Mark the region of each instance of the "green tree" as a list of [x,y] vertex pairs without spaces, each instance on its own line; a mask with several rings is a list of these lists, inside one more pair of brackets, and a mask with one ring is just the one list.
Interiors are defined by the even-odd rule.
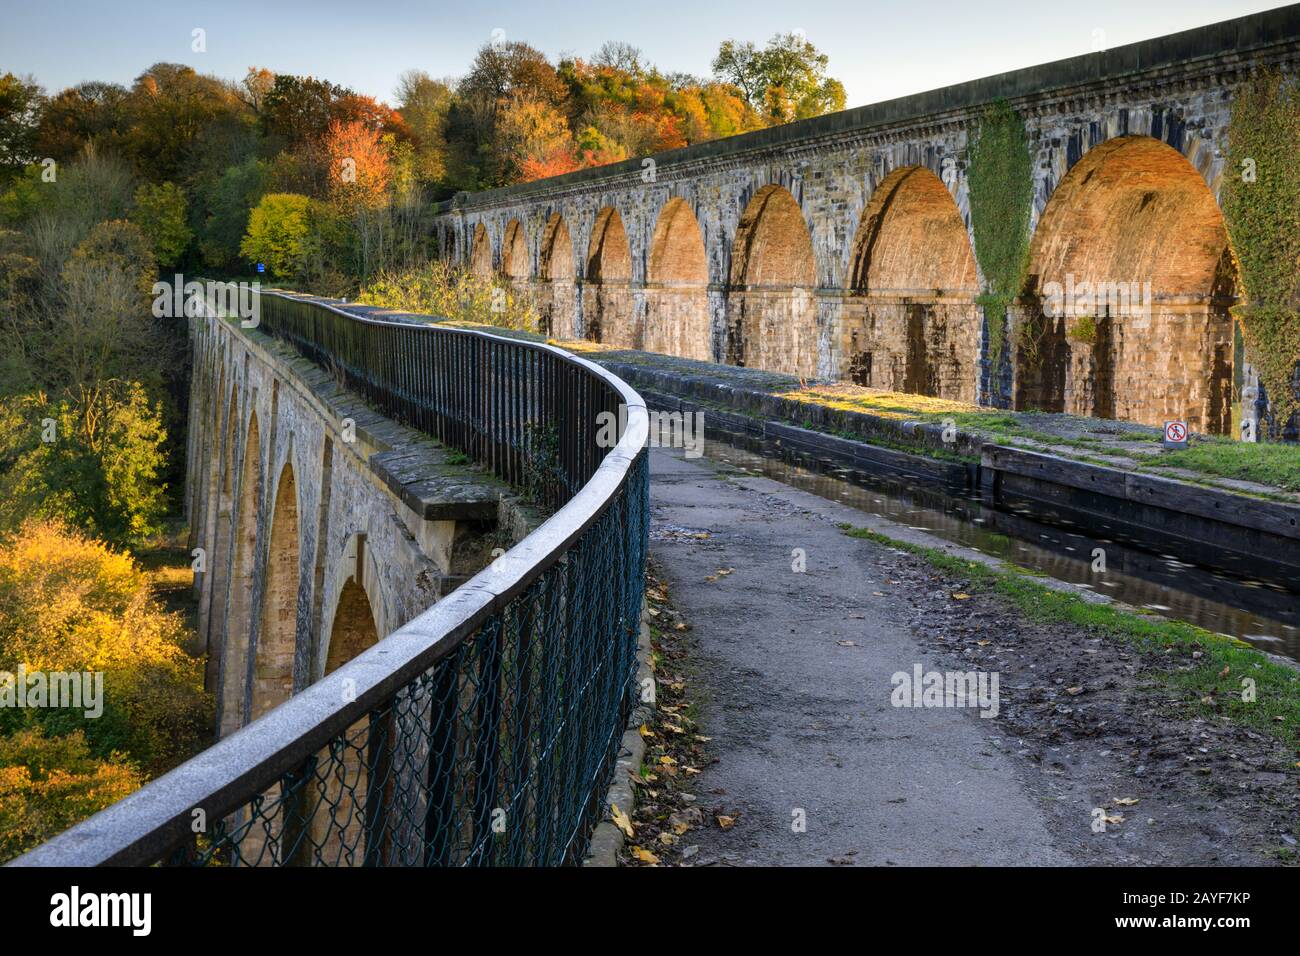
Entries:
[[20,77],[6,72],[0,79],[0,184],[37,159],[34,149],[40,112],[44,101],[43,92],[33,79]]
[[751,42],[723,41],[711,66],[716,77],[737,87],[751,107],[775,123],[784,123],[844,109],[845,90],[839,81],[826,76],[828,58],[800,33],[774,35],[763,49],[759,49]]
[[189,244],[192,234],[186,223],[186,200],[184,192],[173,183],[166,182],[159,184],[144,184],[137,189],[134,199],[134,209],[130,217],[141,229],[151,244],[154,258],[159,266],[172,267],[178,262]]
[[246,233],[240,247],[242,255],[250,262],[264,262],[272,275],[281,278],[291,278],[303,274],[312,251],[312,225],[311,200],[307,196],[289,193],[275,193],[264,196],[250,214]]
[[213,186],[207,198],[207,206],[210,211],[200,234],[199,246],[205,263],[214,268],[228,270],[237,268],[240,258],[240,244],[249,220],[250,212],[263,195],[267,164],[253,157],[240,164],[228,167]]

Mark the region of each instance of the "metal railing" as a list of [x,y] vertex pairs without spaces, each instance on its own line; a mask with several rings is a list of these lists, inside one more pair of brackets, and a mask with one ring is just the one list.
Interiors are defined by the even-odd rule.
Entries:
[[[598,816],[633,697],[648,525],[648,421],[644,403],[630,387],[597,366],[553,347],[478,332],[357,317],[318,299],[263,292],[261,327],[335,373],[389,417],[423,430],[558,510],[523,541],[421,615],[283,704],[135,793],[16,860],[12,865],[553,865],[580,862]],[[602,411],[625,423],[614,448],[601,448]]]

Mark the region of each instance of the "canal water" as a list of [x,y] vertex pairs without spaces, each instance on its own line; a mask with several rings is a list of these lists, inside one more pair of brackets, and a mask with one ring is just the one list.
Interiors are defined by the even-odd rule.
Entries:
[[[1276,584],[1214,571],[1126,542],[1075,533],[1058,525],[1043,523],[1028,511],[999,511],[974,498],[951,493],[932,486],[916,486],[853,469],[769,442],[741,446],[742,438],[729,441],[706,439],[703,454],[726,469],[765,477],[970,548],[1168,618],[1186,621],[1216,633],[1234,636],[1272,653],[1300,661],[1300,595]],[[1104,549],[1105,571],[1093,571],[1097,548]]]

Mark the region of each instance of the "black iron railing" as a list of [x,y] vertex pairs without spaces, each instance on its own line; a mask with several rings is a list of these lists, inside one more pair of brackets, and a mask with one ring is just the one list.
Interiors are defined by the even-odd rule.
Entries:
[[[393,634],[259,719],[144,788],[15,861],[13,865],[554,865],[580,861],[597,818],[632,700],[648,526],[647,415],[643,401],[628,386],[599,367],[553,347],[471,331],[360,318],[321,300],[275,293],[261,294],[261,327],[337,374],[388,416],[429,433],[559,510],[485,570]],[[624,422],[615,447],[602,447],[602,412]]]

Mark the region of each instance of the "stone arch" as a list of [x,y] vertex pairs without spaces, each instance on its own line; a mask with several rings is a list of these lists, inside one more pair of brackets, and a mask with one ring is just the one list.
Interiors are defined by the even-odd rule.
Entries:
[[539,280],[539,308],[543,334],[559,338],[571,338],[575,336],[577,302],[573,245],[567,224],[558,212],[550,216],[543,232],[538,270]]
[[206,635],[207,659],[205,670],[205,687],[210,690],[215,690],[219,677],[221,650],[225,633],[232,537],[234,532],[234,516],[233,473],[236,462],[234,448],[238,436],[237,427],[239,413],[237,385],[232,384],[229,396],[224,435],[217,445],[218,475],[216,502],[216,518],[212,549],[208,559],[210,581]]
[[297,613],[300,582],[301,554],[297,489],[292,463],[286,461],[280,474],[273,500],[263,593],[252,686],[251,719],[255,720],[293,695],[294,663],[297,646]]
[[640,339],[635,324],[631,290],[632,264],[628,235],[621,216],[615,207],[605,207],[597,213],[590,240],[586,262],[583,291],[583,314],[585,322],[585,338],[622,347],[640,348]]
[[812,237],[798,203],[790,192],[777,184],[760,188],[747,205],[741,217],[733,247],[728,302],[728,328],[727,361],[733,364],[810,376],[817,374],[816,273]]
[[[316,787],[320,803],[311,814],[313,843],[318,847],[322,862],[328,865],[360,865],[365,859],[365,813],[368,779],[365,760],[370,733],[368,717],[349,726],[344,741],[334,743],[334,751],[322,752]],[[365,563],[363,548],[364,536],[354,536],[358,553],[354,572],[343,582],[328,631],[324,637],[325,653],[324,674],[328,675],[377,643],[380,638],[372,605],[366,589],[358,578]]]
[[648,263],[646,300],[647,312],[644,346],[647,350],[707,361],[712,359],[708,294],[708,261],[701,231],[693,209],[682,198],[671,198],[660,210],[652,238]]
[[502,258],[502,272],[517,285],[526,284],[531,274],[529,251],[523,227],[518,219],[512,219],[507,223],[504,235]]
[[895,169],[878,184],[864,210],[852,245],[849,266],[849,296],[845,305],[841,348],[848,359],[847,378],[861,385],[973,402],[977,391],[980,315],[974,300],[979,288],[974,255],[963,218],[947,187],[929,168],[914,165]]
[[475,227],[472,239],[469,266],[469,271],[476,276],[487,278],[491,276],[493,271],[493,263],[492,242],[484,223],[478,223]]
[[247,699],[247,669],[252,620],[252,596],[255,570],[259,504],[262,496],[263,474],[261,464],[260,436],[257,413],[254,409],[249,416],[240,468],[240,478],[235,493],[238,497],[237,511],[232,532],[231,574],[227,612],[225,616],[219,698],[220,708],[220,736],[225,736],[243,726]]
[[1222,213],[1204,178],[1180,151],[1151,136],[1124,136],[1099,143],[1079,159],[1050,195],[1032,237],[1027,297],[1014,316],[1023,329],[1016,339],[1015,406],[1157,424],[1172,418],[1185,419],[1193,430],[1209,433],[1232,432],[1235,328],[1228,310],[1235,300],[1236,274]]

